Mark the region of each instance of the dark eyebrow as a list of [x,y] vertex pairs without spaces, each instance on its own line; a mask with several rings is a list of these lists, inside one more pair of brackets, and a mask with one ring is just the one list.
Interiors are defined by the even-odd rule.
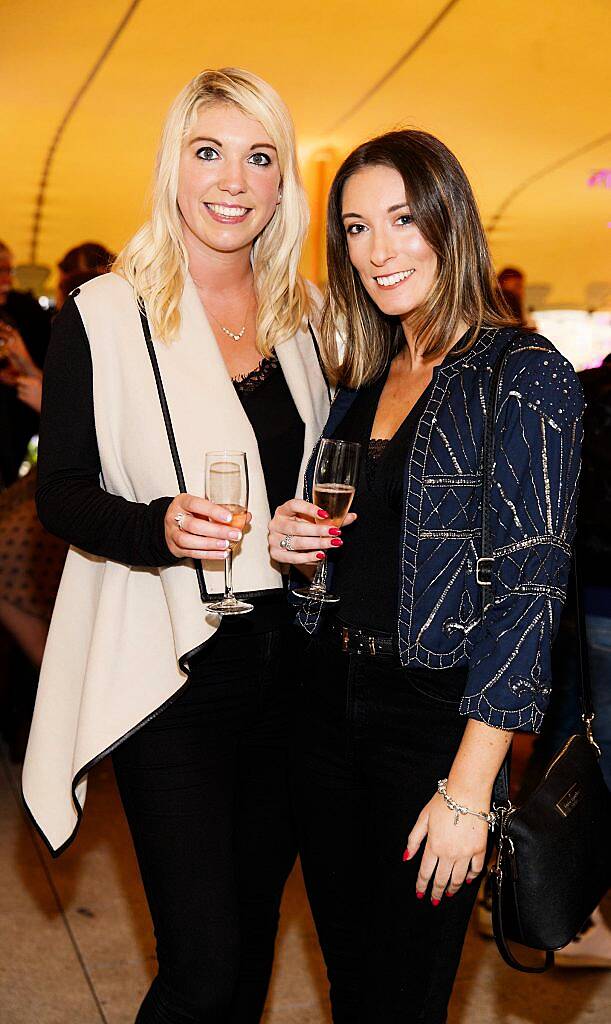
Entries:
[[[396,204],[388,208],[387,212],[392,213],[409,206],[409,203],[405,202],[406,203]],[[342,220],[347,218],[352,217],[359,219],[364,219],[360,214],[352,212],[347,212],[342,214]]]
[[251,151],[264,148],[271,149],[277,151],[275,146],[270,143],[258,143],[251,146]]

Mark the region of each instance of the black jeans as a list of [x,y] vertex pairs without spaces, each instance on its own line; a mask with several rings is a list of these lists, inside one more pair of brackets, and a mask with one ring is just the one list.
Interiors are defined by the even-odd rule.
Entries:
[[465,719],[458,716],[458,702],[465,680],[457,670],[435,672],[439,683],[431,682],[432,673],[417,673],[401,667],[394,655],[345,654],[325,638],[311,640],[304,666],[295,754],[294,782],[302,864],[308,893],[328,971],[334,1024],[443,1024],[477,887],[464,885],[454,898],[433,908],[430,899],[416,900],[415,885],[420,856],[403,864],[402,857],[408,835],[423,807],[435,793],[437,780],[446,777],[465,729]]
[[290,809],[287,767],[289,723],[292,711],[291,672],[286,670],[286,657],[299,639],[288,639],[293,627],[243,636],[239,626],[226,620],[207,646],[189,685],[176,701],[121,745],[113,755],[116,778],[134,842],[155,931],[159,972],[137,1016],[137,1024],[256,1024],[262,1012],[271,971],[281,895],[296,856],[296,834]]

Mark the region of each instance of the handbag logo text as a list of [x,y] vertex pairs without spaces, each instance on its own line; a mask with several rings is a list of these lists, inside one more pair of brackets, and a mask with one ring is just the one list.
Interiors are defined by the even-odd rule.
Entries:
[[562,816],[566,818],[576,806],[581,797],[581,791],[577,783],[575,783],[570,788],[561,798],[556,804],[556,808]]

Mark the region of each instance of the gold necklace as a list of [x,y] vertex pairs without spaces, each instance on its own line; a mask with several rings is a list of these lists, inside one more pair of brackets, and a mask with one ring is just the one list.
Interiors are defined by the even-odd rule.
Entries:
[[222,331],[236,342],[238,342],[244,335],[246,327],[246,322],[251,303],[252,295],[249,299],[244,318],[245,322],[241,329],[238,333],[234,332],[220,323],[220,322],[211,309],[205,306],[207,313],[208,311]]

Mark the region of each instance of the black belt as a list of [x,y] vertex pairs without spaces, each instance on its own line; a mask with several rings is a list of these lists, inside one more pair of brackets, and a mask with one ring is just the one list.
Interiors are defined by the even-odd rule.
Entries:
[[347,626],[335,620],[327,624],[324,628],[324,634],[347,653],[366,654],[371,656],[396,654],[395,639],[388,634],[382,635],[377,635],[369,633],[356,627]]

